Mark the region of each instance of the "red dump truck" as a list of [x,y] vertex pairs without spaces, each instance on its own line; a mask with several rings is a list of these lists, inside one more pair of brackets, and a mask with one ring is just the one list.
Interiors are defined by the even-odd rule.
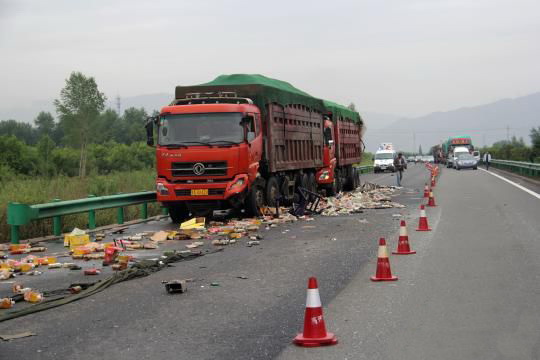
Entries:
[[215,210],[234,209],[243,210],[250,215],[257,215],[261,206],[275,204],[276,200],[291,201],[299,186],[314,191],[324,189],[329,193],[335,193],[343,188],[352,189],[359,185],[358,171],[351,165],[360,161],[363,148],[361,144],[362,120],[358,114],[340,105],[315,98],[285,82],[258,75],[238,75],[221,75],[212,82],[194,86],[177,86],[172,104],[162,108],[159,116],[150,118],[146,126],[149,145],[154,145],[154,129],[157,130],[156,156],[157,178],[157,199],[167,208],[173,221],[178,222],[190,216],[208,216]]

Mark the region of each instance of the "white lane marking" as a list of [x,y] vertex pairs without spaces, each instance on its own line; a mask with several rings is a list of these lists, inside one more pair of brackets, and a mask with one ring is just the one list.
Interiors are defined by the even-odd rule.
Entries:
[[481,168],[478,168],[481,170],[502,180],[507,182],[512,185],[530,194],[539,199],[540,199],[540,194],[537,193],[531,190],[504,177],[492,172],[486,170]]

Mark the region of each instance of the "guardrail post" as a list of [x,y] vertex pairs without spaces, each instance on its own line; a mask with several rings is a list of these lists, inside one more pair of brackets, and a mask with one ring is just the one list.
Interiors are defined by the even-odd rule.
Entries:
[[124,222],[124,209],[123,207],[119,207],[117,210],[117,223],[119,224],[123,224]]
[[146,202],[141,204],[141,218],[143,219],[147,219],[148,217],[148,205]]
[[[88,228],[91,229],[91,230],[96,228],[96,217],[95,210],[93,209],[88,211]],[[92,198],[96,196],[92,194],[91,194],[87,196],[89,197],[87,198]]]
[[[61,216],[57,216],[53,217],[53,234],[56,236],[61,236],[62,230],[62,225]],[[53,202],[59,202],[62,200],[60,199],[53,199]]]
[[11,244],[19,244],[19,225],[11,225]]

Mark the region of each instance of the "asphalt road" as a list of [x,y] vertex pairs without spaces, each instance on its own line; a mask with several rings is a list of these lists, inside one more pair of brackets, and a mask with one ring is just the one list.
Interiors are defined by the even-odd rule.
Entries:
[[399,280],[390,284],[370,283],[367,278],[373,272],[372,263],[360,270],[345,289],[329,304],[326,314],[332,331],[339,334],[340,345],[329,348],[305,349],[290,346],[281,354],[280,359],[398,359],[402,360],[443,359],[540,359],[540,211],[540,200],[533,196],[484,171],[457,171],[446,168],[436,188],[438,207],[427,211],[433,231],[428,233],[409,233],[412,247],[419,252],[415,255],[391,258],[391,265]]
[[[429,233],[413,232],[427,172],[422,165],[412,165],[406,173],[401,192],[394,200],[408,206],[403,209],[367,210],[363,214],[335,217],[318,217],[312,222],[301,221],[263,231],[264,239],[259,247],[231,246],[221,252],[182,263],[147,277],[118,284],[96,295],[55,309],[0,323],[0,334],[33,331],[37,336],[0,343],[0,359],[30,358],[37,359],[136,359],[159,358],[191,359],[400,359],[532,359],[539,356],[540,312],[539,217],[540,201],[523,191],[483,171],[461,171],[445,170],[435,190],[439,207],[428,210],[430,224],[435,230]],[[292,339],[302,327],[306,284],[308,276],[317,276],[328,329],[336,333],[340,343],[330,348],[302,349],[290,345]],[[374,273],[378,237],[387,236],[391,248],[395,247],[400,218],[408,221],[412,247],[419,252],[415,256],[391,257],[392,271],[401,278],[395,283],[371,283],[368,277]],[[160,280],[194,278],[186,294],[166,295]],[[393,185],[396,178],[391,174],[363,175],[364,180]],[[170,227],[162,222],[134,226],[133,232]]]

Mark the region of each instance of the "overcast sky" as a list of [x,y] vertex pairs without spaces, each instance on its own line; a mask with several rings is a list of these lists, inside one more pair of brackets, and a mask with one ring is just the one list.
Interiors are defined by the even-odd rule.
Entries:
[[95,77],[100,89],[111,98],[119,94],[123,97],[154,93],[173,92],[175,85],[201,84],[223,73],[258,73],[288,81],[313,95],[344,103],[355,102],[360,110],[410,116],[486,103],[503,98],[521,96],[540,90],[540,0],[377,0],[363,1],[275,0],[271,1],[241,0],[104,1],[44,0],[0,0],[0,108],[14,107],[28,101],[56,98],[70,72],[76,70]]

